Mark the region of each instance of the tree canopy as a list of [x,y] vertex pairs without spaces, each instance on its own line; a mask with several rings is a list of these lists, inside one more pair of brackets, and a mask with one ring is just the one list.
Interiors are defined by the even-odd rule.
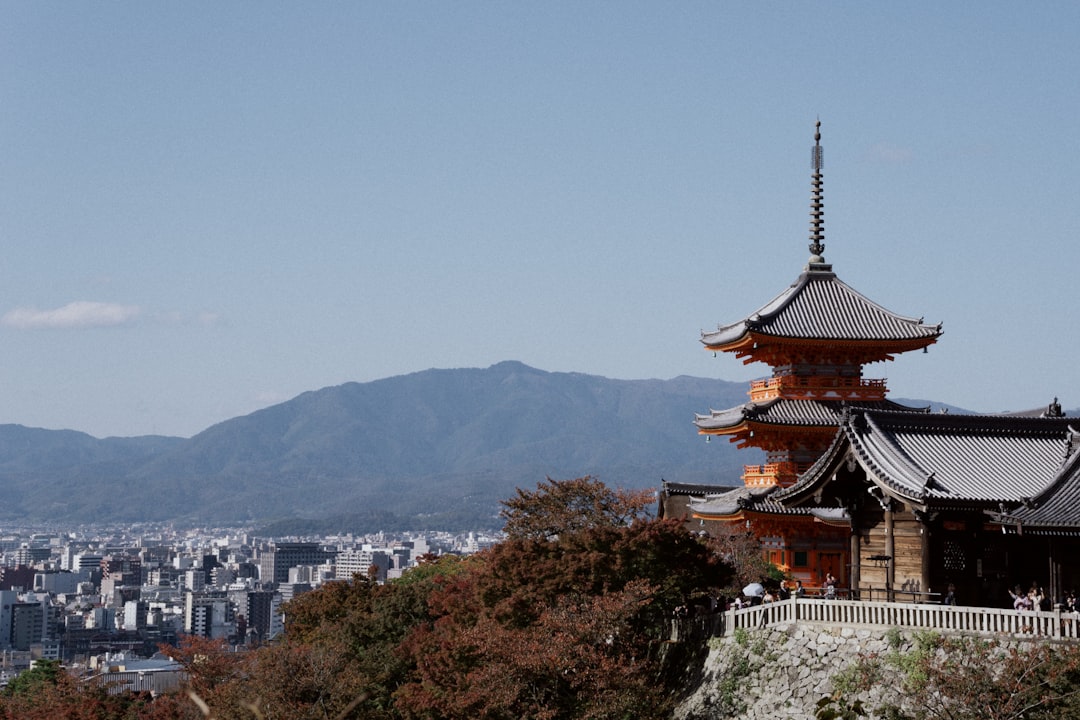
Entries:
[[548,478],[533,491],[517,488],[515,497],[502,501],[503,509],[500,514],[505,520],[504,533],[509,538],[551,539],[567,533],[604,526],[621,527],[648,516],[648,509],[655,500],[651,490],[635,490],[613,489],[593,477],[585,476],[570,480],[554,480]]
[[[667,642],[675,609],[729,582],[730,569],[703,540],[676,521],[654,519],[647,511],[650,492],[612,490],[593,477],[564,481],[547,480],[505,502],[506,539],[471,557],[428,557],[401,577],[381,585],[364,576],[328,583],[283,605],[286,631],[281,639],[245,653],[232,653],[221,642],[187,637],[176,648],[162,648],[185,668],[190,678],[183,692],[118,708],[115,717],[175,720],[210,716],[217,720],[321,720],[355,718],[375,720],[481,719],[594,720],[667,717],[683,675],[673,669]],[[22,685],[35,688],[35,704],[55,717],[114,717],[64,714],[88,703],[91,690],[60,673],[60,678],[28,676]],[[30,707],[12,697],[0,709]]]

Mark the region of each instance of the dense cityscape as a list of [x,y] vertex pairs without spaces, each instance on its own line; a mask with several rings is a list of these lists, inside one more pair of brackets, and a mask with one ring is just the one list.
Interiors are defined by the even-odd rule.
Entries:
[[159,692],[177,687],[182,676],[176,663],[159,654],[159,644],[175,644],[182,634],[222,640],[239,651],[265,643],[284,631],[281,604],[329,581],[361,575],[381,582],[398,577],[425,555],[470,554],[494,542],[496,538],[470,533],[379,534],[292,538],[257,538],[246,528],[214,527],[179,529],[166,523],[68,528],[8,527],[0,538],[0,685],[5,685],[39,659],[56,660],[120,689]]

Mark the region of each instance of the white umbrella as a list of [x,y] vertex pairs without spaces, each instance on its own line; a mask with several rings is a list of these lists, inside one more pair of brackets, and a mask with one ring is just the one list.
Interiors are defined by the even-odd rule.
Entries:
[[743,594],[749,597],[764,596],[764,587],[759,583],[752,583],[743,588]]

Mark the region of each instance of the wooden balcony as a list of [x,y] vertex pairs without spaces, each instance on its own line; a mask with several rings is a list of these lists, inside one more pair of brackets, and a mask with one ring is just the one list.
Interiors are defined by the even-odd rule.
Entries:
[[778,397],[791,399],[842,400],[854,399],[863,400],[883,400],[887,394],[886,379],[867,379],[855,377],[825,376],[783,375],[761,380],[752,381],[749,394],[752,401],[759,402]]
[[808,468],[810,464],[784,461],[753,465],[745,465],[742,477],[745,485],[749,487],[766,487],[777,485],[784,487],[791,485],[795,482],[799,474]]

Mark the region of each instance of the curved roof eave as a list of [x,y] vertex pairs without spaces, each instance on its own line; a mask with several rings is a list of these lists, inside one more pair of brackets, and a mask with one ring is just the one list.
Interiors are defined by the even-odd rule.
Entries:
[[1080,528],[1080,453],[1073,448],[1072,438],[1079,434],[1070,426],[1070,440],[1067,446],[1067,454],[1057,475],[1043,490],[1029,500],[1024,500],[1018,508],[1007,511],[1003,505],[1000,512],[991,514],[995,522],[1005,525],[1021,525],[1025,531],[1033,532],[1042,529],[1048,532],[1060,532],[1064,529],[1073,528]]
[[742,486],[723,493],[707,495],[701,499],[691,498],[687,508],[692,518],[699,519],[734,520],[742,517],[746,505],[762,498],[772,493],[776,488],[767,488],[761,489]]
[[853,420],[856,416],[856,412],[846,412],[840,420],[838,431],[831,445],[813,465],[799,477],[794,484],[776,494],[774,499],[778,502],[789,503],[801,502],[814,495],[825,485],[841,464],[852,458],[863,470],[868,480],[886,494],[906,503],[921,506],[924,498],[906,491],[906,487],[889,481],[886,469],[874,462],[871,455],[866,448],[860,447],[858,431],[853,427]]
[[711,410],[708,415],[695,414],[694,424],[698,429],[700,433],[713,433],[722,434],[735,432],[746,427],[746,404],[721,411]]
[[846,456],[847,440],[843,431],[843,420],[841,426],[828,449],[791,485],[778,491],[774,498],[778,502],[785,503],[799,501],[813,495],[828,479]]
[[[1080,506],[1080,459],[1071,458],[1067,464],[1063,453],[1073,430],[1064,418],[1020,418],[1001,416],[960,416],[896,413],[851,408],[844,416],[834,442],[818,461],[776,500],[784,502],[803,502],[823,485],[844,460],[859,464],[869,481],[891,496],[915,507],[944,506],[985,507],[999,503],[1030,502],[1031,497],[1044,498],[1047,505],[1057,502],[1064,508],[1068,503],[1060,499],[1065,464],[1076,470],[1075,501],[1071,504]],[[1059,512],[1051,508],[1045,512],[1049,515]]]
[[[928,474],[899,446],[878,425],[869,412],[853,418],[846,428],[854,454],[869,478],[884,491],[898,499],[918,504],[924,501],[926,495],[911,491],[915,487],[925,487]],[[856,425],[859,421],[866,424],[866,430],[861,432]]]
[[751,329],[759,325],[762,317],[768,318],[781,310],[790,302],[791,296],[797,292],[807,281],[805,272],[786,289],[763,306],[743,320],[724,326],[718,326],[717,330],[709,332],[702,331],[701,342],[709,349],[715,349],[719,350],[730,345],[735,345],[748,334]]
[[702,333],[701,341],[709,350],[734,350],[745,344],[752,333],[781,338],[860,341],[867,342],[914,343],[916,348],[931,344],[942,334],[942,324],[928,325],[923,320],[900,315],[881,306],[841,281],[831,271],[807,270],[785,291],[742,321],[718,327],[716,331]]

